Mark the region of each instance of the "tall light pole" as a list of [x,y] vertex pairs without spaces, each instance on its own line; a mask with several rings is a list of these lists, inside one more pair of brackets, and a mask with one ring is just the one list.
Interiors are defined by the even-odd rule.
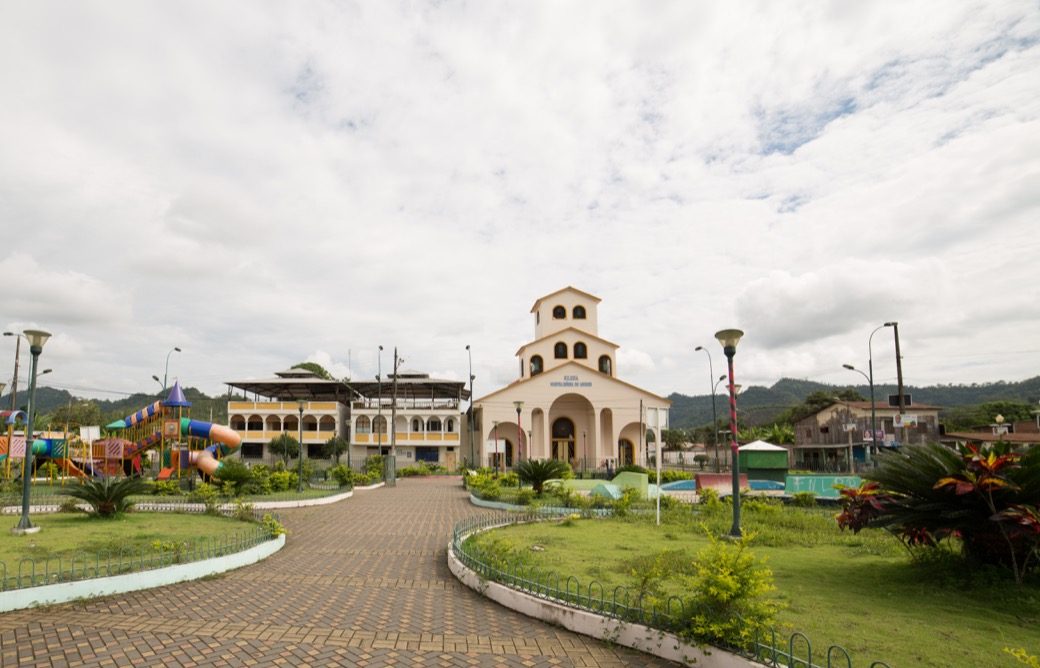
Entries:
[[38,532],[40,528],[33,525],[29,517],[32,447],[34,439],[33,424],[36,410],[35,399],[38,359],[42,351],[43,346],[50,337],[50,333],[40,330],[25,330],[24,334],[30,346],[31,361],[29,381],[29,394],[25,438],[25,455],[23,459],[22,486],[22,509],[20,521],[16,527],[12,529],[13,533],[20,535]]
[[475,463],[475,451],[476,445],[474,441],[474,436],[475,416],[473,404],[474,397],[473,392],[473,382],[475,378],[472,372],[472,360],[471,347],[468,343],[465,347],[467,352],[469,363],[469,380],[470,388],[468,424],[470,449],[470,465],[478,468]]
[[[871,402],[871,424],[872,440],[874,451],[877,452],[876,423],[876,419],[875,398],[873,381],[872,377],[860,370],[849,364],[842,364],[843,368],[856,372],[862,375],[868,382],[870,390]],[[869,464],[870,460],[869,450],[865,457],[865,463]]]
[[2,334],[5,336],[14,336],[16,340],[16,345],[14,371],[14,375],[12,380],[11,411],[17,410],[17,399],[18,377],[20,353],[20,342],[24,335],[14,332],[7,331]]
[[716,332],[715,336],[722,346],[728,365],[731,445],[732,475],[733,524],[729,535],[734,538],[741,538],[740,515],[739,464],[738,458],[736,392],[733,359],[735,355],[737,345],[745,332],[738,329],[727,329]]
[[720,382],[726,380],[727,376],[723,374],[719,376],[712,386],[713,402],[713,417],[714,421],[713,426],[713,438],[715,446],[715,471],[718,472],[721,470],[721,466],[719,458],[718,438],[719,432],[717,418],[715,414],[715,396],[717,391],[717,387]]
[[873,330],[868,338],[868,366],[871,390],[872,414],[872,429],[874,432],[874,444],[875,452],[877,452],[876,427],[876,416],[873,378],[872,351],[872,338],[874,334],[884,328],[888,327],[895,326],[896,322],[887,322]]
[[[378,345],[378,362],[377,381],[378,393],[377,416],[377,424],[382,425],[381,414],[382,401],[381,366],[381,354],[383,350],[383,345]],[[380,454],[382,454],[382,436],[378,431],[378,426],[376,432],[377,445],[379,449]]]
[[[897,376],[897,386],[898,406],[900,417],[900,421],[902,424],[902,417],[905,413],[905,399],[902,374],[900,345],[898,327],[898,322],[885,323],[892,326],[894,331],[895,354],[896,358]],[[901,428],[902,437],[900,440],[901,444],[906,442],[906,429],[904,425]]]
[[514,405],[517,415],[517,454],[516,465],[522,460],[522,452],[523,452],[521,443],[523,434],[521,426],[521,413],[524,405],[524,401],[514,401]]
[[[711,385],[711,389],[713,416],[713,446],[715,453],[715,461],[716,473],[718,470],[718,450],[717,427],[716,397],[715,392],[715,385]],[[712,359],[709,351],[701,345],[695,346],[695,351],[701,351],[705,352],[709,360],[709,383],[711,384],[715,377],[714,375]]]
[[[181,349],[178,347],[174,347],[167,353],[162,384],[164,394],[167,388],[168,374],[169,363],[170,357],[173,352],[181,352]],[[154,379],[158,380],[157,376],[153,376]]]
[[299,423],[298,421],[299,435],[299,447],[298,470],[298,493],[302,493],[303,489],[303,454],[304,450],[303,437],[303,423],[302,421],[305,407],[307,403],[305,400],[299,398],[298,403]]

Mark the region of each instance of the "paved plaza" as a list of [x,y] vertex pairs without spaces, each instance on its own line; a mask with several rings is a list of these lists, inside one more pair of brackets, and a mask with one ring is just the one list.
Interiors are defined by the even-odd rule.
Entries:
[[583,666],[672,666],[663,660],[572,633],[507,610],[459,584],[446,566],[446,549],[454,522],[482,510],[472,507],[457,478],[400,479],[397,487],[357,492],[353,498],[331,505],[283,511],[279,514],[291,534],[285,548],[264,562],[213,578],[128,594],[0,615],[0,665],[7,666]]

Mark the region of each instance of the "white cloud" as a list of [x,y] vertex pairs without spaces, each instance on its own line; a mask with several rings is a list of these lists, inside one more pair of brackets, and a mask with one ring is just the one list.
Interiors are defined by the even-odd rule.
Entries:
[[705,391],[704,354],[692,352],[722,327],[743,326],[739,376],[764,384],[782,375],[831,379],[881,321],[899,320],[914,381],[977,381],[1033,375],[1035,353],[969,357],[999,330],[1006,351],[1034,350],[1040,323],[1033,314],[1040,157],[1040,10],[1026,3],[936,2],[755,5],[671,2],[621,7],[563,3],[459,4],[316,3],[271,9],[251,3],[107,6],[42,2],[0,7],[0,75],[10,93],[0,108],[0,212],[8,242],[0,251],[5,319],[37,323],[70,343],[50,351],[66,376],[113,390],[145,389],[174,344],[185,350],[170,362],[184,382],[217,392],[226,378],[266,375],[309,356],[359,377],[375,376],[381,343],[386,374],[394,344],[413,368],[466,378],[470,343],[479,395],[516,378],[515,345],[534,336],[527,308],[535,298],[569,283],[602,296],[600,334],[618,343],[621,377],[660,393]]

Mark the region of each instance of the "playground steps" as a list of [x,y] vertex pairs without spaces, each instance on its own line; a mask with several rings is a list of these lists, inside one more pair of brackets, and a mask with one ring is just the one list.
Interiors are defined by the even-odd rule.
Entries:
[[157,477],[158,480],[169,480],[175,472],[175,469],[171,467],[161,469]]

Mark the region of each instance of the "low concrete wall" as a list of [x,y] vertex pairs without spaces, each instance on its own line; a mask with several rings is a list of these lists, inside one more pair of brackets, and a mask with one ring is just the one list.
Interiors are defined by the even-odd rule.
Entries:
[[77,599],[103,596],[158,587],[196,579],[232,570],[261,561],[285,546],[285,534],[241,552],[184,564],[178,564],[160,568],[112,576],[61,583],[0,592],[0,613],[30,607],[66,602]]
[[628,647],[662,658],[687,665],[710,668],[763,668],[762,665],[731,653],[708,646],[700,647],[689,644],[675,635],[635,623],[624,622],[534,596],[482,578],[463,564],[454,554],[450,542],[447,550],[449,568],[460,582],[502,606],[540,620],[563,627],[571,631]]

